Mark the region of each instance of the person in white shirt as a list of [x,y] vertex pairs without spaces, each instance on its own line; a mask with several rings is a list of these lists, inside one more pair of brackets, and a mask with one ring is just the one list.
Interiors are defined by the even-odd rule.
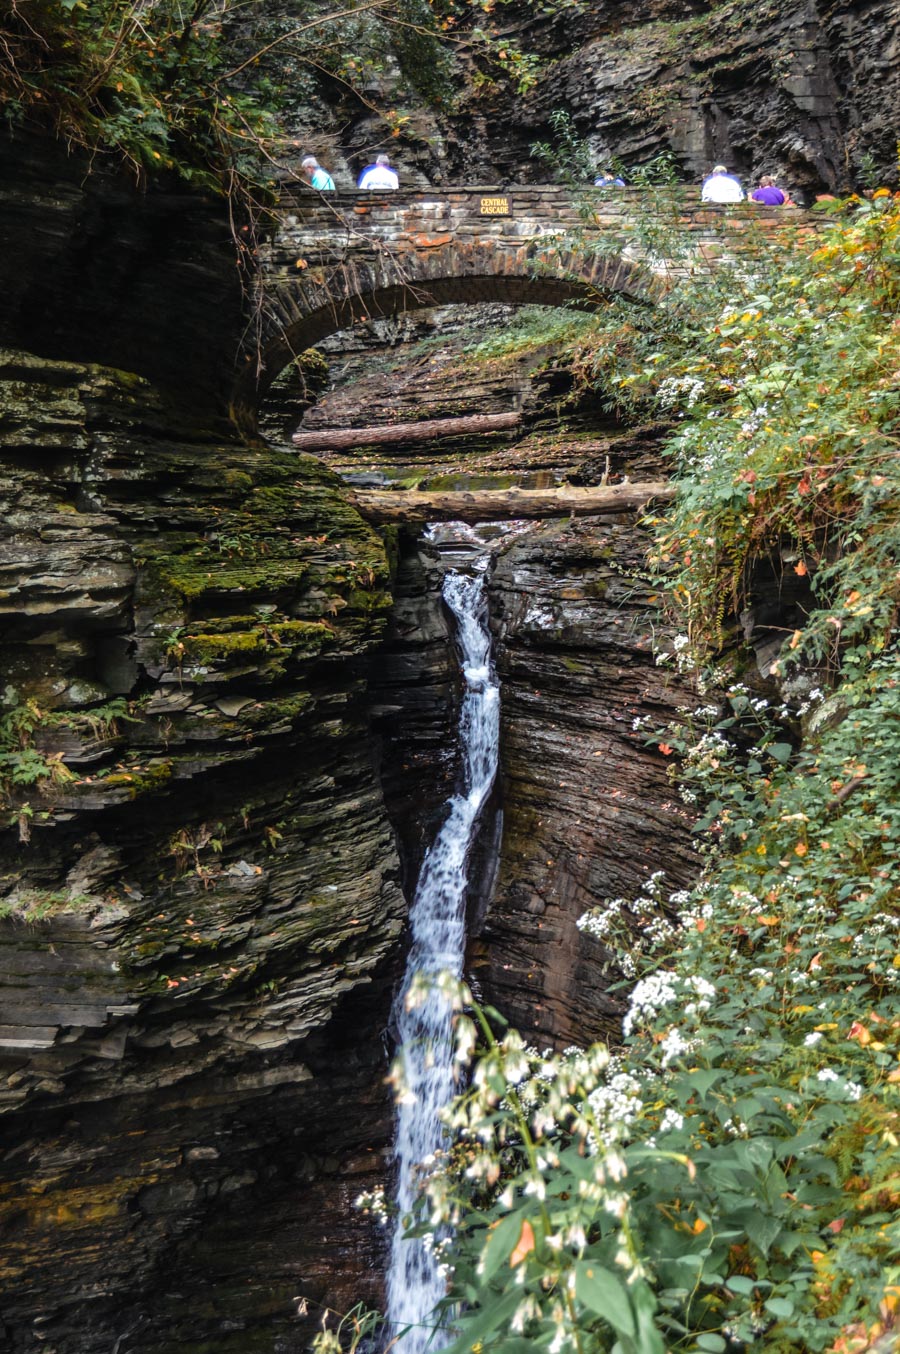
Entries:
[[744,200],[745,195],[738,179],[729,173],[726,167],[720,164],[714,167],[711,174],[704,180],[701,193],[701,201],[721,204],[736,203]]
[[399,179],[397,174],[390,166],[389,157],[385,154],[379,154],[376,158],[375,162],[364,169],[359,177],[357,185],[359,189],[394,190],[399,189]]

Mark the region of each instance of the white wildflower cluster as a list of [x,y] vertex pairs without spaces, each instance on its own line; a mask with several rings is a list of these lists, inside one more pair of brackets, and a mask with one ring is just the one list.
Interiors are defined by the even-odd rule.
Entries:
[[825,1037],[821,1031],[814,1031],[806,1035],[803,1042],[805,1047],[814,1047]]
[[706,922],[712,919],[714,912],[713,903],[705,896],[694,897],[685,891],[679,891],[670,895],[669,904],[677,910],[677,917],[680,926],[685,929],[695,929],[699,922]]
[[629,1128],[643,1108],[641,1083],[629,1072],[623,1070],[615,1072],[588,1096],[588,1104],[595,1117],[602,1140],[607,1143],[627,1139]]
[[386,1226],[390,1219],[390,1209],[386,1201],[384,1187],[380,1186],[371,1190],[362,1192],[353,1200],[353,1207],[367,1216],[372,1216],[382,1226]]
[[704,382],[698,378],[687,376],[681,377],[669,377],[663,380],[658,388],[656,398],[658,403],[663,410],[670,411],[678,407],[693,408],[704,393]]
[[752,437],[765,423],[768,416],[768,407],[763,404],[750,412],[742,423],[741,428],[741,432],[747,437]]
[[[623,1020],[623,1031],[626,1037],[639,1028],[651,1025],[664,1010],[677,1004],[681,1016],[689,1023],[697,1024],[701,1015],[710,1009],[716,996],[716,987],[700,975],[691,975],[685,978],[666,970],[658,970],[637,984],[632,992],[629,1008]],[[690,1053],[695,1042],[677,1025],[673,1023],[659,1045],[662,1066],[666,1067]]]
[[863,1093],[863,1085],[842,1076],[831,1067],[823,1067],[816,1073],[816,1080],[825,1085],[833,1085],[835,1090],[853,1102],[859,1101]]
[[825,693],[820,688],[816,687],[807,693],[806,697],[798,704],[794,707],[792,712],[796,717],[800,717],[808,713],[820,702],[824,699]]
[[685,1038],[677,1027],[673,1026],[666,1035],[660,1045],[662,1067],[668,1067],[672,1063],[690,1053],[694,1045],[694,1041]]
[[683,1010],[686,1015],[700,1014],[709,1010],[716,996],[716,988],[713,984],[699,975],[692,975],[683,980],[688,992],[694,995],[684,1006]]
[[685,765],[695,771],[718,770],[723,760],[729,757],[732,749],[730,743],[722,733],[716,730],[710,730],[705,733],[689,748],[685,758]]
[[699,660],[694,650],[689,636],[684,634],[677,634],[669,642],[670,647],[656,649],[655,662],[658,667],[671,662],[679,673],[686,673],[693,672],[699,667]]
[[[688,891],[676,891],[667,898],[663,887],[664,871],[657,871],[646,880],[639,895],[631,901],[621,898],[607,899],[602,908],[586,912],[577,919],[576,928],[607,946],[613,954],[616,965],[627,979],[637,975],[636,957],[667,946],[675,939],[679,928],[672,915],[690,899]],[[696,922],[696,915],[692,912],[691,920]]]
[[677,985],[677,976],[672,970],[658,970],[637,983],[631,994],[629,1008],[623,1019],[623,1032],[627,1038],[639,1026],[651,1024],[660,1012],[677,1001],[678,997]]
[[659,1132],[664,1133],[672,1131],[678,1131],[682,1129],[684,1125],[684,1117],[680,1112],[670,1107],[664,1111],[659,1127]]
[[455,1272],[455,1267],[452,1262],[454,1241],[451,1236],[436,1237],[433,1232],[425,1232],[421,1238],[423,1249],[434,1257],[437,1274],[446,1280],[452,1278]]
[[856,956],[865,956],[869,961],[868,969],[873,978],[885,986],[894,987],[900,983],[900,969],[894,966],[895,955],[900,945],[900,917],[879,911],[853,936],[852,949]]
[[731,895],[733,904],[743,913],[751,917],[764,915],[767,911],[767,905],[749,890],[742,888],[734,888]]

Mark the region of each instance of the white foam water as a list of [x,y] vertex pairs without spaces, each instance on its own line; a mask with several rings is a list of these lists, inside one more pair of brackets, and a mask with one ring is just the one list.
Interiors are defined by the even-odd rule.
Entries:
[[398,1354],[420,1354],[441,1348],[448,1340],[435,1326],[433,1311],[446,1289],[435,1258],[421,1238],[404,1239],[402,1217],[411,1210],[416,1197],[416,1168],[441,1146],[443,1133],[438,1113],[455,1092],[450,1003],[433,983],[423,1002],[407,1011],[405,999],[415,975],[433,976],[445,971],[461,978],[465,943],[465,903],[468,859],[477,829],[478,817],[494,781],[498,760],[500,711],[499,686],[491,670],[483,575],[452,572],[446,575],[442,595],[455,617],[466,685],[459,726],[463,765],[463,788],[449,800],[447,817],[425,857],[410,915],[413,941],[397,1006],[397,1020],[406,1094],[398,1107],[395,1152],[398,1173],[397,1202],[399,1214],[394,1230],[388,1282],[388,1319],[392,1338],[399,1335]]

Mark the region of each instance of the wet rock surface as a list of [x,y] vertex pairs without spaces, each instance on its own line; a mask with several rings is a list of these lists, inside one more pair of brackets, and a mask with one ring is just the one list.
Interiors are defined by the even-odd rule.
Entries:
[[537,1046],[583,1043],[602,1036],[617,1039],[623,998],[609,991],[613,978],[605,974],[603,947],[577,930],[575,921],[587,909],[615,896],[634,896],[651,873],[662,869],[671,888],[684,884],[697,869],[690,836],[691,816],[670,785],[665,758],[634,725],[637,719],[660,726],[693,696],[672,674],[655,666],[654,639],[666,630],[643,567],[649,534],[625,518],[614,524],[588,519],[542,526],[513,541],[497,555],[490,577],[489,593],[502,695],[501,788],[503,838],[493,900],[470,945],[472,969],[482,990]]
[[[618,1037],[622,1004],[600,944],[576,930],[576,919],[588,908],[620,895],[634,896],[650,874],[662,869],[671,890],[688,882],[696,870],[690,814],[671,786],[665,755],[646,744],[646,728],[659,727],[696,699],[685,682],[655,663],[655,642],[667,634],[659,596],[647,579],[645,558],[652,534],[632,513],[620,516],[519,524],[506,534],[481,533],[490,553],[488,594],[501,689],[501,771],[471,868],[469,970],[478,990],[540,1047]],[[546,392],[550,381],[567,388],[548,353],[478,362],[467,384],[441,382],[441,373],[455,371],[455,352],[416,355],[416,349],[393,357],[390,373],[366,354],[334,358],[333,387],[303,424],[346,426],[352,392],[373,424],[388,416],[392,373],[421,393],[421,417],[432,417],[437,399],[457,413],[475,390],[500,402],[513,370],[526,417],[502,450],[471,440],[455,457],[455,473],[463,485],[505,483],[504,461],[519,479],[539,446],[549,475],[584,484],[665,476],[664,424],[632,429],[619,428],[587,403],[567,409],[562,430]],[[415,463],[444,454],[448,450],[423,443],[406,454]],[[353,459],[337,452],[326,459],[343,475],[350,473]],[[402,823],[412,805],[394,799],[394,821]],[[467,529],[459,539],[464,564],[466,540],[480,535]]]
[[[226,224],[207,203],[140,198],[50,151],[41,163],[29,141],[17,196],[3,222],[14,238],[2,266],[12,272],[0,356],[0,660],[3,666],[0,867],[0,1223],[3,1229],[1,1342],[16,1353],[109,1354],[109,1350],[302,1350],[322,1302],[339,1307],[379,1296],[382,1236],[348,1209],[348,1196],[382,1175],[391,1127],[383,1037],[405,908],[394,835],[384,807],[365,686],[392,604],[385,546],[347,504],[336,478],[316,460],[235,438],[217,402],[242,323]],[[297,1320],[295,1295],[311,1299],[309,1320]],[[108,312],[104,312],[99,255],[105,247]]]
[[[128,1348],[154,1350],[216,1339],[218,1348],[248,1349],[248,1333],[263,1322],[265,1349],[282,1328],[286,1350],[306,1341],[290,1300],[297,1293],[355,1302],[341,1276],[366,1272],[377,1297],[376,1234],[359,1222],[350,1240],[344,1162],[357,1183],[385,1147],[390,1124],[384,1043],[394,951],[405,913],[398,858],[378,779],[365,695],[368,664],[384,633],[390,599],[384,547],[347,507],[328,472],[293,455],[211,440],[183,423],[148,384],[107,370],[5,355],[0,375],[20,389],[26,367],[36,396],[28,418],[7,427],[2,554],[7,609],[2,622],[8,747],[0,934],[5,978],[0,995],[1,1209],[5,1224],[3,1317],[10,1349],[104,1352],[127,1330]],[[48,458],[40,431],[45,407],[54,440],[64,406],[72,430],[65,453]],[[366,1250],[365,1263],[333,1257],[345,1245]],[[23,783],[30,764],[41,767],[38,785]],[[334,1041],[348,1040],[348,1056],[332,1057]]]

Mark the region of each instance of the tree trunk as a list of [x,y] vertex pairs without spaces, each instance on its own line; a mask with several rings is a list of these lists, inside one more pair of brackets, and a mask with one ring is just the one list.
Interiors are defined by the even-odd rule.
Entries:
[[674,496],[675,488],[664,480],[582,488],[569,486],[552,489],[527,489],[481,490],[446,492],[386,491],[379,490],[357,491],[351,495],[354,504],[365,519],[376,524],[458,520],[470,523],[493,520],[524,519],[574,515],[606,514],[643,508],[653,499],[667,501]]
[[497,414],[479,415],[349,429],[327,430],[294,433],[292,440],[298,448],[305,451],[326,450],[338,450],[355,447],[382,445],[484,433],[516,428],[521,423],[521,414],[516,411]]

